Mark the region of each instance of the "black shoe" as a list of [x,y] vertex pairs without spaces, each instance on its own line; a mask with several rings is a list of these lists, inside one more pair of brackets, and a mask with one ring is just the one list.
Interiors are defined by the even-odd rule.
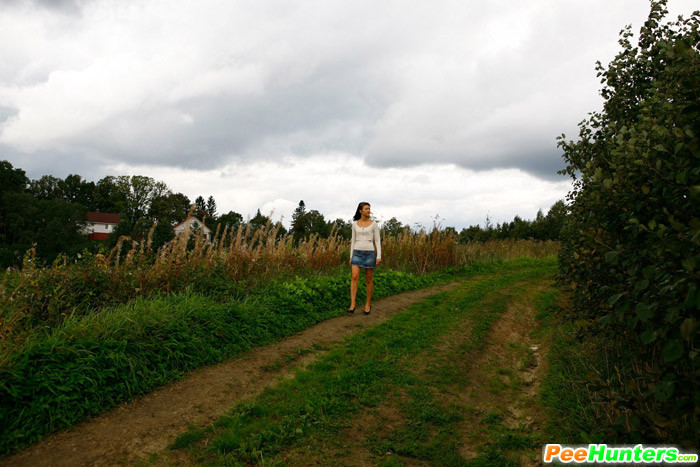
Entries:
[[356,308],[351,308],[353,309],[349,309],[348,308],[347,313],[354,313],[355,309]]
[[370,309],[367,311],[363,311],[364,316],[365,315],[369,315],[371,310],[371,306]]

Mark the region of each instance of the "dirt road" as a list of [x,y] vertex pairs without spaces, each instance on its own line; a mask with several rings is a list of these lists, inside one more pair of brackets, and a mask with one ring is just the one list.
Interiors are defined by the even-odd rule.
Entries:
[[186,430],[189,424],[208,425],[239,400],[253,396],[282,378],[290,377],[295,369],[321,356],[327,348],[349,336],[385,321],[414,303],[435,294],[454,288],[458,282],[400,294],[373,303],[371,315],[365,316],[360,313],[328,320],[270,346],[256,349],[238,358],[216,365],[203,368],[193,372],[183,379],[78,425],[71,429],[51,435],[34,446],[0,461],[1,466],[60,466],[133,464],[148,459],[151,454],[163,451],[176,436]]

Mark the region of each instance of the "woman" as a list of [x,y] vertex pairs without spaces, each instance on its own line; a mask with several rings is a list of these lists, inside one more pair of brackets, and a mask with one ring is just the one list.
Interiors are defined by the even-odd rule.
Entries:
[[351,304],[348,313],[354,313],[356,306],[356,299],[360,269],[365,269],[366,295],[366,302],[363,315],[370,315],[373,286],[372,278],[374,269],[381,261],[381,247],[378,223],[370,219],[370,204],[366,202],[360,202],[353,218],[351,242],[351,256],[350,263],[352,267],[351,286]]

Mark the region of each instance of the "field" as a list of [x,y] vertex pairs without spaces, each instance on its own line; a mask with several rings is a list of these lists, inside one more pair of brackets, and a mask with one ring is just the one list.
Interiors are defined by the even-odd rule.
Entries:
[[378,301],[370,318],[359,315],[344,316],[342,309],[334,317],[271,346],[257,346],[241,356],[190,375],[179,382],[94,419],[7,459],[16,463],[79,462],[87,459],[106,464],[121,462],[164,465],[260,463],[283,464],[333,463],[338,465],[439,463],[446,458],[453,465],[536,464],[540,444],[547,439],[557,407],[547,407],[540,395],[548,380],[549,344],[553,327],[542,324],[552,320],[549,311],[560,294],[552,281],[557,262],[553,257],[475,264],[436,281],[437,285]]
[[[108,258],[91,258],[75,264],[60,263],[44,269],[30,265],[21,271],[7,272],[3,278],[3,310],[2,387],[2,448],[5,454],[27,446],[48,435],[176,380],[198,367],[214,364],[272,343],[343,313],[348,287],[347,254],[334,238],[322,241],[314,240],[293,247],[286,238],[277,239],[273,227],[258,233],[244,232],[224,233],[214,243],[172,244],[167,254],[149,255],[147,245],[134,245],[127,253],[116,251]],[[391,260],[376,272],[375,299],[485,273],[514,258],[528,256],[553,257],[557,245],[510,241],[476,245],[457,245],[453,238],[436,230],[432,233],[386,239],[383,255]],[[127,279],[143,284],[130,295],[116,293],[97,307],[89,276],[96,271],[113,279],[102,288],[113,291],[128,290]],[[155,287],[164,276],[171,278],[166,287]],[[289,265],[292,258],[298,261],[295,275]],[[176,272],[189,277],[189,286]],[[71,288],[75,293],[67,294],[60,289]],[[243,268],[249,275],[235,276]],[[233,256],[240,261],[231,269]],[[68,303],[68,308],[59,308],[59,303]]]

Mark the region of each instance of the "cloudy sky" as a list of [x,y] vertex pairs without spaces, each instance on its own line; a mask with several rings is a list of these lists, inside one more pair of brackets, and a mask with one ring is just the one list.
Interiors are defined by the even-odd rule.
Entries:
[[[358,202],[368,200],[380,221],[395,217],[407,224],[431,225],[434,219],[457,228],[484,222],[487,213],[494,222],[510,221],[515,214],[528,219],[566,195],[571,181],[555,172],[564,166],[554,138],[563,133],[575,138],[579,121],[602,106],[594,61],[609,62],[619,50],[618,32],[629,23],[636,34],[649,13],[646,0],[343,1],[325,0],[191,0],[0,0],[0,155],[35,179],[46,174],[63,177],[73,172],[95,181],[106,175],[146,175],[166,182],[174,192],[215,197],[221,214],[232,209],[248,217],[258,208],[287,224],[300,199],[330,219],[351,217]],[[696,0],[669,0],[669,19],[696,9]]]

